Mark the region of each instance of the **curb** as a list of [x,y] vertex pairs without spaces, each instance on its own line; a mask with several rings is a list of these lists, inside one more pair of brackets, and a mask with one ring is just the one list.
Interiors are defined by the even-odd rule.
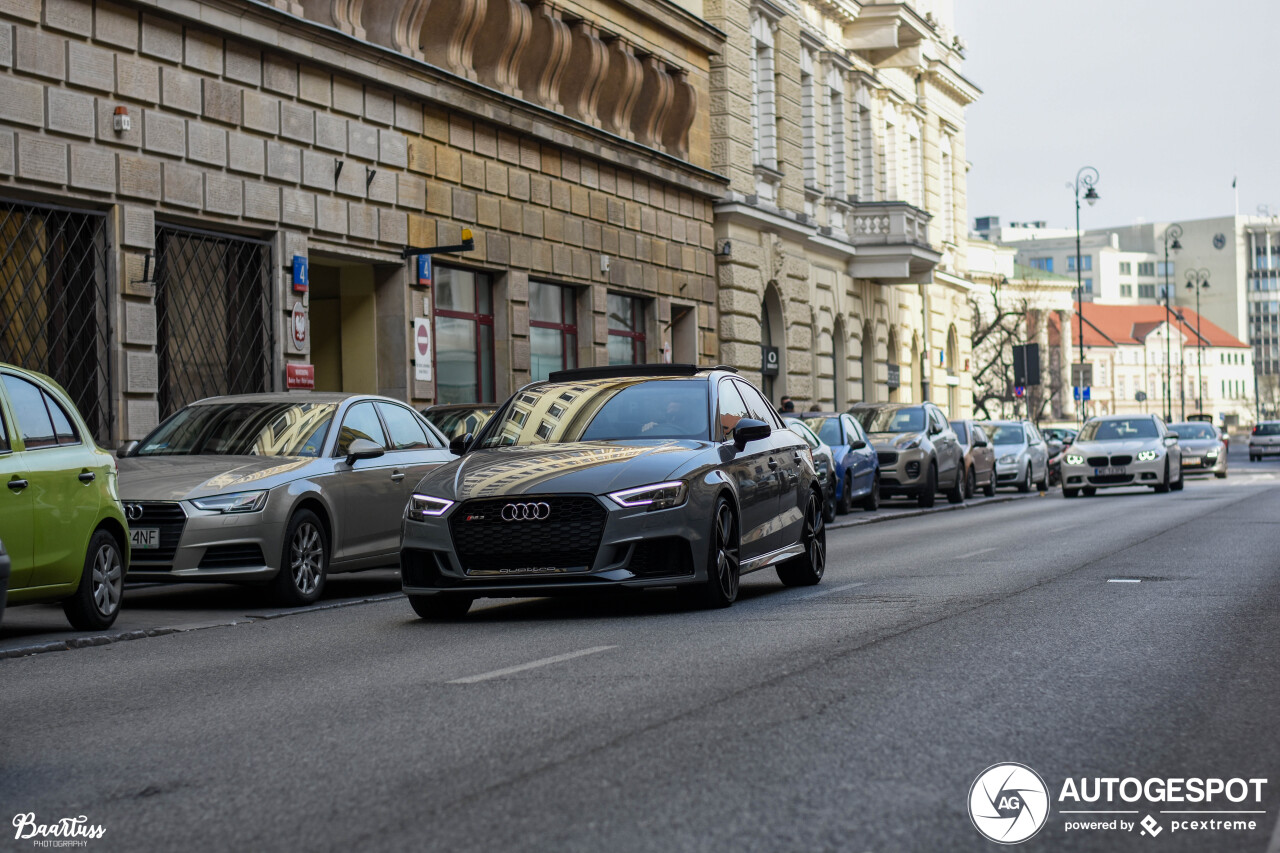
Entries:
[[914,518],[939,513],[978,508],[1036,497],[1049,494],[1047,492],[1022,495],[1015,494],[987,498],[977,503],[970,503],[966,502],[959,504],[897,512],[890,514],[873,516],[862,519],[840,522],[835,522],[825,525],[828,530],[849,528],[905,518]]

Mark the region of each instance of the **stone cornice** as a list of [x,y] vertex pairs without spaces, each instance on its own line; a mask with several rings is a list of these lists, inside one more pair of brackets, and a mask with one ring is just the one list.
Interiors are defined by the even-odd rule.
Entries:
[[618,136],[376,44],[360,40],[338,30],[280,10],[261,0],[202,0],[198,3],[169,0],[129,0],[130,5],[236,37],[243,42],[305,60],[423,101],[466,114],[518,132],[543,143],[567,149],[683,187],[705,198],[722,198],[728,179],[711,171]]
[[963,105],[968,105],[976,101],[983,94],[981,89],[941,60],[931,59],[928,63],[925,73],[927,77],[952,92]]

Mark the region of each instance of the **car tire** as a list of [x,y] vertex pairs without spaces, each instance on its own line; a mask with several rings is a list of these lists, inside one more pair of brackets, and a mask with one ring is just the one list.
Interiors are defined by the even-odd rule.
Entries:
[[1227,478],[1227,471],[1221,472],[1215,472],[1215,478],[1219,479],[1223,479]]
[[962,468],[957,468],[953,486],[947,490],[946,495],[949,503],[954,504],[963,503],[965,488]]
[[841,515],[847,514],[851,511],[852,505],[852,479],[850,471],[846,471],[843,481],[842,492],[841,498],[837,501],[836,512]]
[[994,467],[990,471],[988,482],[984,487],[983,492],[986,497],[994,497],[996,492],[997,480],[997,476]]
[[1026,469],[1024,478],[1017,483],[1017,490],[1021,493],[1028,493],[1031,491],[1032,483],[1032,470],[1030,462],[1029,462]]
[[882,497],[880,489],[880,479],[878,471],[874,476],[872,487],[860,505],[864,511],[873,512],[879,509]]
[[1062,489],[1063,497],[1067,499],[1073,499],[1078,497],[1079,489],[1065,487]]
[[73,595],[62,602],[64,613],[72,627],[78,630],[103,630],[109,628],[117,618],[122,600],[125,566],[120,543],[107,530],[98,529],[91,537],[78,587]]
[[306,606],[320,599],[325,584],[330,553],[330,545],[326,531],[318,516],[311,510],[302,509],[294,513],[287,526],[281,558],[280,569],[272,583],[274,598],[282,606]]
[[707,578],[705,582],[685,589],[684,594],[689,605],[703,609],[715,609],[728,607],[737,599],[740,576],[740,535],[737,517],[730,502],[721,496],[717,501],[712,517],[707,562]]
[[1097,494],[1097,489],[1093,487],[1086,486],[1081,489],[1081,492],[1084,497],[1092,497]]
[[931,461],[928,470],[925,483],[921,486],[917,496],[917,506],[921,508],[930,508],[934,506],[936,498],[937,484],[937,473],[936,464]]
[[1185,475],[1180,471],[1177,480],[1170,484],[1170,489],[1173,491],[1181,491],[1184,489],[1185,481]]
[[976,493],[976,473],[972,466],[970,466],[966,477],[965,498],[970,499],[974,497]]
[[1168,493],[1171,489],[1169,462],[1166,457],[1166,462],[1163,481],[1152,487],[1156,494],[1161,494]]
[[451,621],[460,619],[466,615],[475,599],[471,595],[440,593],[432,595],[412,595],[408,596],[411,605],[415,613],[422,619],[433,621]]
[[837,515],[837,509],[836,500],[833,493],[833,495],[824,497],[823,504],[823,517],[825,522],[829,524],[835,520]]
[[1047,492],[1049,488],[1048,477],[1048,467],[1046,462],[1045,472],[1041,479],[1035,484],[1037,490],[1041,492]]
[[800,543],[804,548],[804,553],[778,566],[777,573],[780,581],[788,587],[817,585],[821,580],[825,571],[826,559],[826,530],[819,508],[819,497],[812,492],[806,507]]

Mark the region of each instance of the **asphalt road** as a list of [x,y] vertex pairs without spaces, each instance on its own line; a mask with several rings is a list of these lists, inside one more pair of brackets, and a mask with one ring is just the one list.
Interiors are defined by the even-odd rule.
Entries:
[[[815,589],[785,590],[769,572],[744,579],[742,600],[725,612],[684,612],[668,594],[480,603],[462,624],[427,624],[374,581],[351,598],[373,601],[280,618],[222,619],[262,604],[251,591],[219,592],[219,609],[191,611],[191,624],[236,624],[0,661],[0,819],[33,811],[41,824],[80,814],[107,831],[89,849],[788,851],[935,851],[999,849],[976,832],[966,808],[974,777],[995,762],[1021,761],[1045,778],[1053,804],[1046,826],[1022,850],[1280,851],[1280,571],[1280,462],[1250,464],[1234,456],[1229,480],[1195,480],[1181,493],[1126,492],[1066,502],[1059,494],[831,531],[829,573]],[[1254,831],[1067,832],[1057,791],[1067,777],[1267,777],[1262,803],[1208,806],[1256,811]],[[1161,810],[1207,806],[1111,805],[1170,822]],[[0,850],[31,845],[4,835]]]

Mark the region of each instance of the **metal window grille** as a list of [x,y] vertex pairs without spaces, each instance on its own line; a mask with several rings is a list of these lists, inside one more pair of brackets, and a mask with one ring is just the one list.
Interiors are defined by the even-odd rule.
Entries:
[[4,201],[0,203],[0,360],[51,376],[68,392],[99,444],[110,443],[113,422],[109,339],[110,325],[106,214]]
[[165,417],[194,400],[216,395],[263,392],[271,389],[274,351],[270,244],[262,241],[165,225],[156,227],[156,289],[160,417]]

